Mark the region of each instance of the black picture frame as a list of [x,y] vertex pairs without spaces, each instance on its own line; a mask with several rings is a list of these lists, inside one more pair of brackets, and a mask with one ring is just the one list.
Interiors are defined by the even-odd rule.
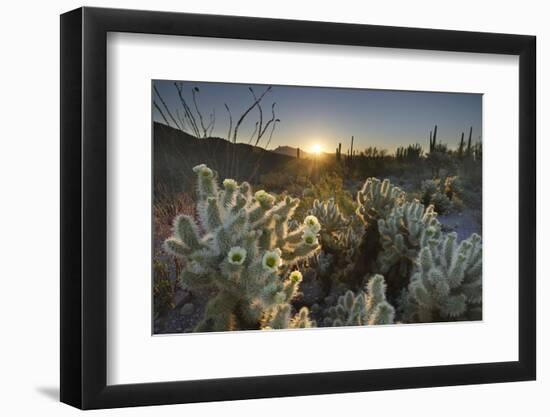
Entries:
[[[61,401],[81,409],[90,409],[290,396],[532,380],[536,378],[536,185],[536,38],[531,36],[273,19],[94,8],[85,7],[61,15],[61,369]],[[517,55],[519,62],[519,361],[506,362],[266,376],[107,386],[107,317],[106,304],[107,182],[106,41],[108,32],[120,32],[328,44]]]

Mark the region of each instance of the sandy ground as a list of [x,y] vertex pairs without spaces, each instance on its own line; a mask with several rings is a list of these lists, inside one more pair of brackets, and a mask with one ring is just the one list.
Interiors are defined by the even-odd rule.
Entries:
[[437,219],[442,223],[444,231],[449,232],[455,231],[458,236],[458,241],[466,239],[473,233],[482,234],[481,219],[481,214],[479,210],[464,209],[462,212],[455,213],[451,213],[444,215],[439,215]]

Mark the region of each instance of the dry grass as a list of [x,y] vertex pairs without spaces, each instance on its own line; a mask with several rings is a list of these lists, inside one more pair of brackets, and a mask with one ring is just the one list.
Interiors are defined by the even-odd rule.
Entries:
[[157,188],[155,191],[155,200],[153,210],[153,233],[156,244],[160,244],[171,235],[173,222],[174,218],[179,214],[195,215],[195,204],[190,194],[183,192],[175,194],[169,193]]

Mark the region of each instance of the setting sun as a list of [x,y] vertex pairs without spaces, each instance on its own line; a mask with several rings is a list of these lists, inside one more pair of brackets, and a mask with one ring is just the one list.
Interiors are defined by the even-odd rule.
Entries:
[[320,144],[314,144],[312,148],[313,153],[317,155],[319,155],[321,152],[322,151],[321,146]]

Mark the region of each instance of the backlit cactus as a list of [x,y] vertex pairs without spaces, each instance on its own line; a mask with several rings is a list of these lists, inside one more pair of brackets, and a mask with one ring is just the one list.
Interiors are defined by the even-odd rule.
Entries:
[[441,232],[441,227],[433,206],[424,207],[417,199],[410,202],[406,202],[402,205],[392,209],[386,218],[378,220],[378,227],[382,249],[378,256],[378,267],[381,273],[386,274],[392,269],[405,276],[409,276],[411,263],[417,256],[420,248],[426,245],[429,239],[438,238]]
[[332,198],[325,202],[322,202],[318,200],[314,200],[312,209],[311,210],[311,214],[317,218],[323,227],[323,231],[331,233],[343,230],[348,225],[348,221],[340,211],[339,207],[335,202],[333,198]]
[[325,326],[354,326],[384,324],[390,324],[394,322],[395,310],[386,300],[385,291],[386,287],[383,276],[379,275],[374,275],[368,282],[366,289],[366,293],[361,291],[355,295],[350,289],[344,295],[340,296],[336,305],[330,308],[324,322]]
[[313,206],[310,212],[315,218],[317,218],[322,227],[320,234],[321,245],[325,252],[333,252],[342,248],[342,238],[348,227],[349,221],[344,217],[334,199],[330,199],[326,202],[321,202],[318,200],[313,201]]
[[349,272],[349,267],[352,263],[356,248],[359,246],[364,232],[364,224],[355,215],[347,218],[342,214],[337,203],[332,198],[324,202],[315,199],[310,213],[318,219],[322,227],[319,234],[322,251],[314,259],[310,264],[314,268],[317,277],[321,279],[325,292],[328,293],[332,287],[335,281],[339,281],[341,277]]
[[476,234],[458,244],[456,233],[450,233],[437,239],[432,239],[421,249],[417,261],[417,272],[413,274],[408,289],[408,293],[404,303],[404,316],[409,321],[428,322],[467,319],[481,319],[482,285],[482,248],[481,237]]
[[421,187],[421,191],[422,195],[421,199],[423,204],[428,205],[433,205],[439,214],[444,214],[450,211],[453,207],[452,200],[463,190],[459,179],[456,177],[448,177],[443,180],[439,179],[429,179],[422,182]]
[[399,187],[392,185],[388,179],[381,181],[376,178],[368,178],[357,195],[357,214],[362,218],[365,223],[382,218],[385,218],[393,208],[402,205],[405,201],[405,193]]
[[282,291],[276,294],[275,303],[270,309],[265,311],[262,319],[261,328],[266,329],[304,328],[314,327],[314,323],[309,316],[309,309],[303,306],[296,315],[292,318],[290,301],[298,294],[298,289],[299,285],[302,280],[302,274],[298,271],[292,271],[285,282]]
[[319,250],[318,235],[321,226],[314,216],[309,216],[303,224],[289,232],[288,225],[300,200],[287,197],[277,204],[273,195],[261,190],[253,195],[250,185],[246,182],[239,184],[230,178],[223,181],[223,190],[218,187],[216,172],[204,165],[199,165],[193,169],[197,176],[197,219],[187,215],[177,216],[174,222],[174,235],[165,241],[164,249],[185,261],[185,267],[179,278],[181,286],[192,289],[206,287],[215,290],[207,305],[204,318],[196,329],[203,331],[218,331],[232,329],[258,329],[266,326],[274,311],[289,303],[296,293],[299,283],[290,271],[297,262],[310,258]]
[[[345,217],[333,199],[325,201],[314,200],[311,210],[302,212],[305,217],[301,222],[293,216],[300,201],[289,196],[277,197],[263,190],[254,192],[248,183],[226,178],[220,186],[217,173],[203,164],[193,169],[197,177],[196,216],[180,215],[174,220],[173,235],[163,243],[166,251],[181,259],[183,268],[178,281],[183,288],[209,297],[201,320],[194,331],[304,328],[316,326],[315,319],[323,326],[354,326],[380,324],[481,319],[482,285],[481,281],[482,265],[481,237],[475,234],[465,241],[458,242],[456,233],[444,234],[433,205],[425,206],[419,200],[407,201],[406,194],[387,180],[368,178],[357,195],[355,212]],[[299,293],[302,277],[300,270],[308,272],[304,294]],[[445,186],[455,194],[455,180],[448,180]],[[311,314],[308,307],[316,305]],[[452,198],[440,192],[443,198]]]

